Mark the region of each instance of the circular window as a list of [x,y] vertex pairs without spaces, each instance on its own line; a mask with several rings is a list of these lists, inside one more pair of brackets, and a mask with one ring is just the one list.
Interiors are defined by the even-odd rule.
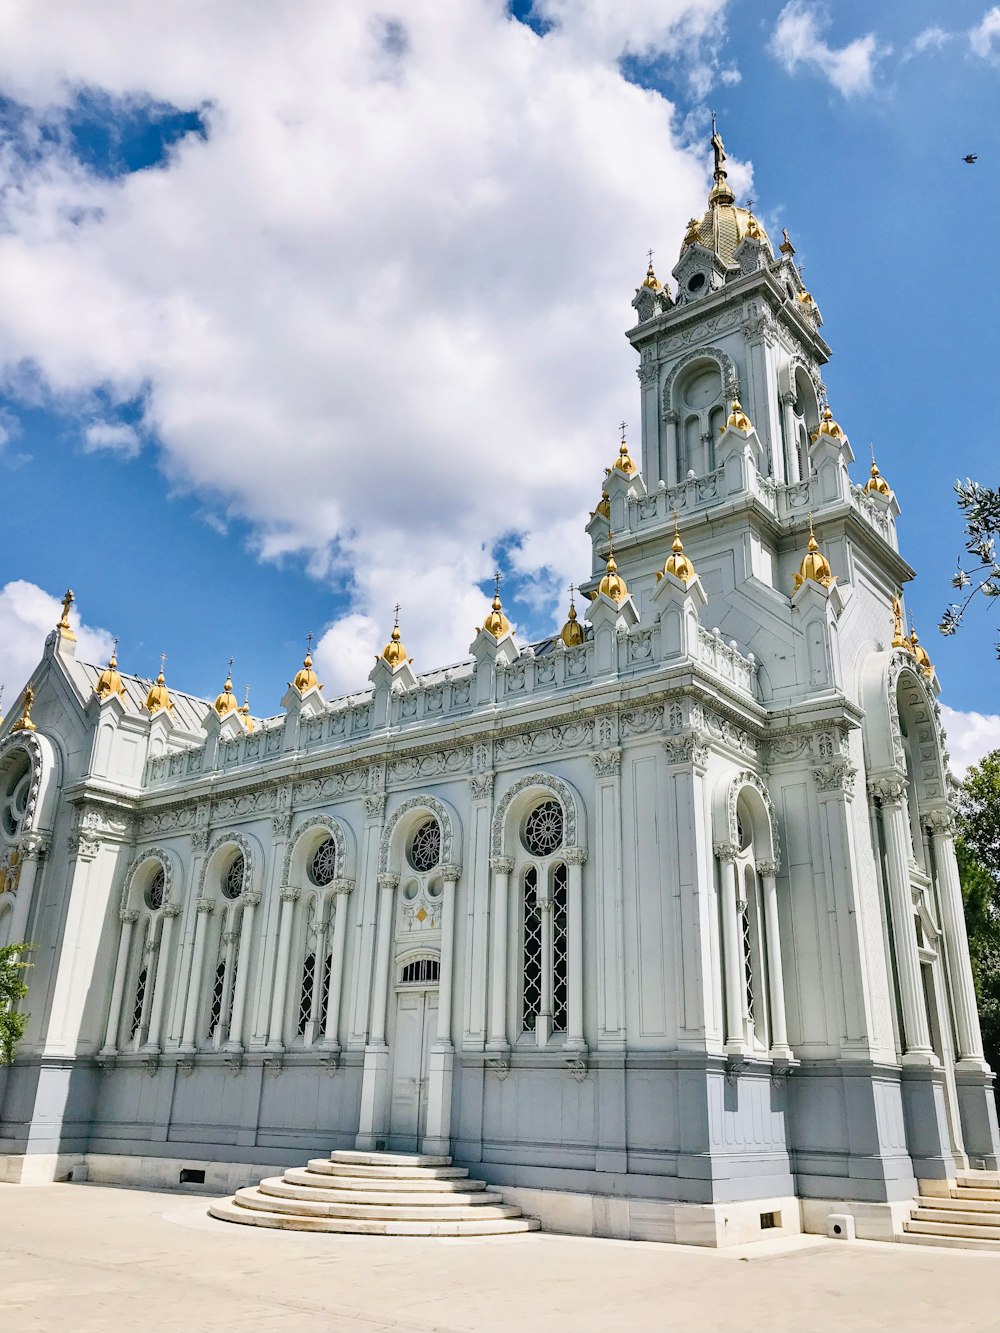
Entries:
[[12,839],[18,835],[28,807],[31,785],[31,769],[29,764],[22,764],[10,775],[5,785],[3,795],[0,799],[0,825],[7,838]]
[[157,910],[162,907],[165,895],[165,873],[162,865],[158,865],[149,882],[144,895],[146,904],[151,910]]
[[426,872],[432,869],[439,863],[441,852],[441,832],[437,820],[431,817],[417,829],[411,840],[408,856],[411,866],[419,872]]
[[563,844],[563,814],[559,802],[550,799],[541,803],[532,810],[526,821],[523,834],[523,841],[526,848],[532,855],[542,857],[552,854]]
[[234,900],[238,899],[243,892],[245,876],[245,860],[242,853],[238,853],[230,865],[223,882],[222,890],[223,894],[227,899]]
[[419,890],[419,886],[416,880],[412,880],[407,882],[402,891],[403,898],[407,901],[412,901],[417,897]]
[[693,293],[699,291],[705,284],[706,280],[705,273],[697,272],[688,280],[687,287],[688,291]]
[[429,883],[427,887],[427,896],[432,900],[437,900],[441,898],[443,891],[443,881],[437,877]]
[[308,869],[309,876],[313,884],[322,887],[329,885],[335,877],[337,866],[337,854],[336,845],[333,838],[328,838],[316,848],[311,858]]

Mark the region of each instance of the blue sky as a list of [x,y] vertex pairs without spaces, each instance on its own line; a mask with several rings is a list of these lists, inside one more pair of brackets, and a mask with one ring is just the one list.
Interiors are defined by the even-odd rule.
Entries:
[[252,681],[254,711],[273,712],[313,630],[330,688],[359,688],[402,600],[404,638],[423,669],[463,654],[495,560],[506,569],[505,598],[525,636],[549,633],[570,577],[587,562],[583,525],[620,417],[637,415],[632,355],[622,338],[647,245],[666,273],[706,182],[708,109],[716,110],[731,156],[752,166],[752,194],[769,228],[788,226],[835,355],[825,373],[834,412],[851,436],[863,480],[871,440],[900,501],[902,550],[919,574],[906,596],[955,710],[996,713],[995,627],[984,607],[952,641],[936,633],[962,537],[951,487],[958,475],[996,484],[994,368],[1000,358],[997,284],[991,280],[993,220],[1000,215],[1000,13],[983,4],[644,3],[545,0],[508,18],[492,0],[401,8],[302,4],[292,21],[219,3],[167,27],[149,11],[52,5],[50,26],[13,7],[0,58],[0,236],[0,481],[7,499],[0,581],[0,667],[11,699],[38,652],[52,597],[73,584],[85,623],[120,635],[122,667],[151,674],[164,650],[173,683],[212,696],[233,654],[237,687]]

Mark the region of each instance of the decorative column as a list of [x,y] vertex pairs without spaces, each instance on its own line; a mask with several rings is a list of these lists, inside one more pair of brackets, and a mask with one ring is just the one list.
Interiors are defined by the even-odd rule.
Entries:
[[772,1058],[786,1060],[791,1059],[792,1053],[788,1045],[783,976],[781,953],[776,881],[778,866],[774,860],[760,860],[755,865],[762,882],[766,945],[768,969],[768,993],[770,1013],[770,1041]]
[[280,912],[277,947],[277,963],[274,988],[272,995],[267,1047],[269,1051],[280,1052],[284,1050],[283,1036],[292,935],[294,905],[300,895],[300,890],[287,885],[280,893]]
[[669,409],[662,415],[666,425],[666,440],[665,479],[668,486],[675,486],[680,479],[679,474],[678,428],[678,414],[674,409]]
[[536,1018],[535,1029],[537,1045],[543,1048],[547,1043],[552,1029],[554,965],[553,934],[553,904],[550,885],[547,881],[538,885],[537,898],[540,916],[541,952],[541,991],[539,1012]]
[[242,1050],[243,1032],[252,942],[252,934],[255,911],[261,900],[260,893],[244,893],[241,900],[242,908],[238,945],[235,984],[229,1028],[226,1046],[230,1050]]
[[746,1051],[746,1025],[745,1020],[746,992],[745,966],[741,946],[737,900],[737,883],[736,862],[738,850],[733,844],[717,844],[714,850],[721,863],[726,1024],[726,1049],[739,1055]]
[[934,1065],[938,1061],[931,1047],[913,916],[913,901],[909,870],[912,843],[906,800],[906,781],[902,775],[889,775],[873,780],[869,785],[871,792],[881,803],[886,849],[886,868],[903,1024],[904,1064]]
[[333,1054],[339,1053],[339,1029],[342,995],[345,948],[347,929],[347,913],[349,897],[355,881],[345,879],[334,880],[330,923],[331,937],[331,970],[323,1044]]
[[11,944],[26,942],[28,922],[34,891],[34,886],[40,862],[47,849],[47,840],[35,832],[27,832],[22,835],[18,848],[21,860],[14,906],[12,910],[11,931],[9,938]]
[[379,901],[376,954],[373,987],[369,1043],[377,1046],[385,1044],[389,970],[391,961],[392,915],[394,896],[399,880],[398,874],[383,874],[378,876]]
[[931,835],[938,886],[938,900],[954,1009],[959,1060],[983,1071],[987,1066],[984,1057],[977,1005],[969,955],[969,948],[954,843],[954,817],[948,808],[939,808],[925,815],[926,826]]
[[162,921],[156,958],[155,972],[152,983],[152,997],[150,1015],[144,1052],[152,1055],[160,1053],[160,1039],[165,998],[169,977],[169,950],[174,921],[179,916],[181,909],[179,904],[167,903],[162,910]]
[[215,902],[207,899],[198,899],[196,903],[196,921],[191,970],[189,979],[183,1029],[180,1050],[186,1053],[194,1053],[196,1049],[196,1040],[197,1021],[204,967],[204,959],[208,927],[208,919],[215,911]]
[[111,1002],[104,1045],[100,1053],[103,1056],[111,1056],[117,1053],[117,1039],[126,979],[133,927],[138,918],[139,912],[134,910],[120,912],[121,932],[114,976]]
[[442,899],[437,1041],[451,1045],[451,1031],[454,961],[454,929],[456,886],[461,876],[462,868],[456,865],[446,865],[441,867],[444,883]]
[[587,1048],[584,1037],[583,992],[583,866],[587,858],[587,850],[577,847],[564,849],[562,856],[567,866],[567,1024],[565,1048],[568,1052],[586,1052]]
[[429,1055],[426,1133],[422,1143],[422,1150],[427,1153],[448,1154],[450,1150],[451,1115],[454,1051],[451,1033],[452,1016],[455,900],[462,867],[455,865],[444,865],[441,869],[444,882],[441,911],[441,931],[437,1035]]
[[492,857],[490,863],[493,879],[492,907],[491,914],[493,935],[492,943],[489,1036],[486,1050],[505,1056],[509,1051],[507,1032],[508,925],[509,918],[508,895],[509,877],[515,864],[510,857]]
[[368,1042],[365,1049],[358,1134],[356,1144],[359,1151],[371,1151],[385,1134],[388,1115],[389,1085],[389,1053],[386,1041],[386,1019],[393,932],[393,909],[399,876],[390,872],[378,875],[378,908],[375,963]]
[[364,798],[365,820],[362,843],[359,876],[361,900],[359,904],[355,956],[355,978],[348,1039],[349,1046],[364,1048],[368,1039],[373,961],[376,944],[375,938],[378,910],[377,904],[378,896],[377,880],[380,848],[387,796],[380,792]]
[[781,405],[785,447],[789,483],[794,484],[802,480],[800,470],[797,434],[792,409],[797,395],[789,391],[785,391],[780,394],[779,400]]

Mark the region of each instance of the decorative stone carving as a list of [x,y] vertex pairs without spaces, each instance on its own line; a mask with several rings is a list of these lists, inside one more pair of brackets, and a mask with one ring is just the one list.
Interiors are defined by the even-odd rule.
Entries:
[[923,814],[923,821],[927,829],[933,835],[954,837],[956,825],[954,812],[949,807],[940,807],[928,811]]
[[588,853],[585,848],[577,847],[565,847],[560,851],[559,855],[562,860],[568,864],[584,865],[588,858]]
[[699,732],[691,732],[680,737],[664,740],[663,745],[668,763],[672,765],[692,765],[697,768],[704,769],[708,766],[710,751],[706,736]]
[[869,794],[883,805],[901,802],[905,798],[907,786],[905,777],[901,774],[887,774],[870,779],[868,783]]
[[286,849],[282,872],[282,882],[287,884],[290,880],[291,864],[295,852],[304,836],[318,829],[324,830],[334,842],[336,853],[336,865],[338,870],[342,870],[346,862],[346,840],[341,824],[330,816],[316,815],[305,820],[295,831],[295,838],[290,840]]
[[491,855],[499,858],[503,849],[503,836],[507,813],[512,802],[521,792],[533,787],[555,795],[562,806],[564,821],[564,839],[570,846],[577,842],[578,813],[575,795],[565,782],[551,774],[535,772],[524,776],[511,785],[503,795],[494,814],[491,833]]
[[254,879],[255,863],[252,844],[244,835],[233,832],[228,832],[219,836],[212,842],[202,863],[196,895],[201,899],[204,895],[205,884],[208,867],[216,853],[224,847],[231,845],[241,853],[244,859],[244,893]]
[[856,768],[842,757],[838,757],[814,769],[813,773],[818,789],[821,793],[841,792],[849,795],[853,795],[856,772]]
[[366,819],[372,822],[380,822],[384,817],[387,797],[383,794],[364,797],[364,806]]
[[591,755],[591,759],[595,770],[596,776],[601,777],[617,776],[620,772],[621,764],[621,750],[616,748],[602,751]]
[[454,840],[454,830],[450,812],[442,802],[430,795],[419,795],[410,798],[397,807],[384,829],[381,837],[379,855],[379,870],[382,875],[388,870],[390,848],[394,832],[400,820],[415,810],[424,810],[437,819],[441,832],[441,846],[440,859],[442,863],[450,862]]
[[472,776],[469,780],[471,795],[473,800],[488,800],[492,797],[495,779],[495,774],[491,772]]
[[513,871],[514,865],[514,861],[512,857],[499,856],[495,856],[490,858],[490,867],[493,872],[509,874]]

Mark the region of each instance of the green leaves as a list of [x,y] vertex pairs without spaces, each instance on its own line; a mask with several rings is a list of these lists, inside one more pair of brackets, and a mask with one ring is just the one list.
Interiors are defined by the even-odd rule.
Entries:
[[0,1065],[10,1064],[14,1059],[17,1044],[23,1035],[28,1015],[16,1009],[17,1003],[29,993],[23,973],[33,965],[22,958],[33,946],[21,943],[7,945],[0,949]]

